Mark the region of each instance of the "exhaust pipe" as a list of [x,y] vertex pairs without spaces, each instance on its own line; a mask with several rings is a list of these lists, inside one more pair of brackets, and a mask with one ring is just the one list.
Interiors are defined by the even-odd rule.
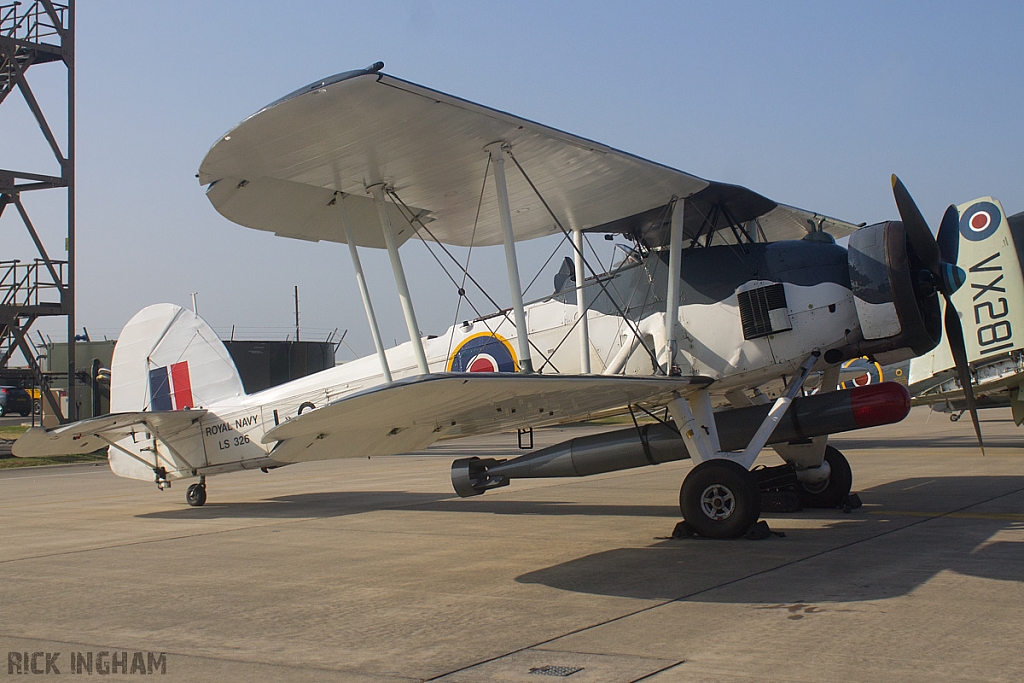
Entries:
[[[659,423],[633,428],[576,438],[511,460],[466,458],[453,461],[451,475],[454,489],[461,498],[479,495],[488,490],[508,485],[512,478],[578,477],[686,459],[689,455],[677,431],[669,424]],[[796,398],[768,440],[768,445],[807,440],[813,437],[898,422],[910,412],[910,396],[905,387],[893,381],[878,384]],[[771,403],[719,412],[715,415],[722,451],[733,451],[745,448],[769,412]]]

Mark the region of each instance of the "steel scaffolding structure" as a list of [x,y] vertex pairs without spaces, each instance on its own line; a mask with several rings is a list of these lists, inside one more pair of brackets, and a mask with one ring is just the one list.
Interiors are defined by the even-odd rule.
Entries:
[[[0,261],[0,370],[5,369],[13,354],[20,351],[45,390],[46,380],[41,371],[34,346],[27,334],[40,316],[66,316],[68,335],[68,415],[64,415],[48,391],[43,392],[51,410],[63,421],[76,419],[75,378],[75,133],[74,1],[33,0],[0,5],[0,106],[16,88],[20,91],[60,169],[59,177],[0,168],[0,216],[12,207],[16,210],[38,252],[30,261],[12,260]],[[66,190],[67,221],[66,262],[51,258],[21,199],[22,192],[46,190]],[[63,64],[67,69],[67,137],[62,149],[26,77],[28,68],[48,63]],[[13,134],[9,131],[3,131],[4,138]]]

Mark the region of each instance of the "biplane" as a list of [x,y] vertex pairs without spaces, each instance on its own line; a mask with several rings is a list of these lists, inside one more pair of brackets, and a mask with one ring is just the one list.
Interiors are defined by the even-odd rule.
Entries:
[[[113,354],[110,415],[24,435],[15,446],[16,455],[84,452],[107,446],[113,472],[167,486],[174,479],[199,477],[186,492],[189,504],[203,505],[209,475],[323,459],[398,454],[421,450],[440,440],[572,422],[615,412],[651,418],[622,430],[576,439],[512,459],[464,458],[452,463],[452,483],[459,496],[479,495],[519,478],[581,476],[690,458],[695,465],[682,481],[681,514],[697,533],[714,538],[744,535],[767,504],[795,498],[802,506],[833,507],[846,501],[853,479],[848,461],[827,440],[832,433],[900,421],[911,408],[907,390],[894,382],[811,393],[804,386],[813,372],[822,375],[821,387],[836,388],[842,363],[864,355],[885,364],[926,353],[942,338],[942,306],[965,278],[943,241],[956,226],[955,208],[943,220],[937,242],[903,184],[892,177],[900,220],[862,226],[779,203],[744,187],[710,181],[556,129],[391,76],[379,64],[312,83],[266,106],[215,141],[197,175],[215,209],[232,222],[289,238],[347,243],[376,354],[257,393],[246,395],[229,355],[210,327],[192,312],[168,303],[145,308],[126,325]],[[512,307],[458,323],[439,336],[421,334],[400,250],[412,238],[434,246],[460,269],[451,247],[503,246]],[[360,261],[359,249],[384,249],[388,253],[410,340],[388,349],[383,343]],[[523,298],[516,244],[560,234],[568,253],[550,296],[528,303]],[[630,247],[610,270],[594,268],[583,247],[594,234],[620,236]],[[778,467],[751,469],[765,445],[782,457]],[[956,310],[946,305],[945,332],[963,347]]]

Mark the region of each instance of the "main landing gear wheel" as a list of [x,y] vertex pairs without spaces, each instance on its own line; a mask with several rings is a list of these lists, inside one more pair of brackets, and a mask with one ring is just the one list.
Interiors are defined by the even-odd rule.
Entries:
[[842,505],[850,493],[852,486],[852,470],[845,456],[833,446],[826,446],[824,459],[830,467],[830,475],[827,481],[814,485],[799,483],[801,502],[804,508],[832,509]]
[[197,507],[204,505],[207,499],[207,493],[204,483],[194,483],[188,487],[186,494],[186,500],[190,506]]
[[743,536],[760,516],[761,506],[759,490],[754,476],[739,464],[728,460],[712,459],[697,465],[685,478],[680,491],[680,508],[685,520],[698,535],[713,538],[734,538]]

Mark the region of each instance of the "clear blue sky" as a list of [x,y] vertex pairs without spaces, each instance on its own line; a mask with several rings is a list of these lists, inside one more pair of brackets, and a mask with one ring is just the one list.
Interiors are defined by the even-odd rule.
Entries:
[[[216,214],[193,175],[216,137],[270,101],[317,78],[384,60],[387,73],[588,137],[706,178],[741,184],[779,201],[857,222],[896,218],[888,174],[899,173],[929,220],[936,224],[945,206],[988,194],[999,197],[1010,214],[1024,209],[1021,171],[1024,56],[1018,45],[1024,26],[1024,3],[663,2],[389,2],[122,2],[90,0],[78,6],[78,319],[94,337],[113,336],[144,305],[165,301],[190,305],[190,292],[198,291],[199,311],[220,332],[234,325],[255,335],[285,337],[293,323],[292,291],[300,286],[304,338],[323,338],[333,328],[350,329],[348,341],[362,354],[373,350],[344,244],[305,244],[242,228]],[[422,331],[439,334],[453,321],[454,289],[422,248],[410,242],[403,252]],[[0,167],[47,171],[44,145],[12,94],[0,109]],[[407,338],[384,253],[365,251],[364,260],[386,340]],[[0,220],[0,259],[33,257],[19,224],[8,214]],[[529,281],[556,243],[524,244],[520,255],[524,281]],[[59,67],[37,66],[28,73],[41,92]],[[503,276],[488,280],[502,304],[509,299]],[[551,276],[545,272],[530,295],[549,293]],[[41,206],[34,215],[45,233],[48,210]],[[60,324],[39,325],[55,338],[63,336]],[[500,250],[478,263],[501,263]]]

